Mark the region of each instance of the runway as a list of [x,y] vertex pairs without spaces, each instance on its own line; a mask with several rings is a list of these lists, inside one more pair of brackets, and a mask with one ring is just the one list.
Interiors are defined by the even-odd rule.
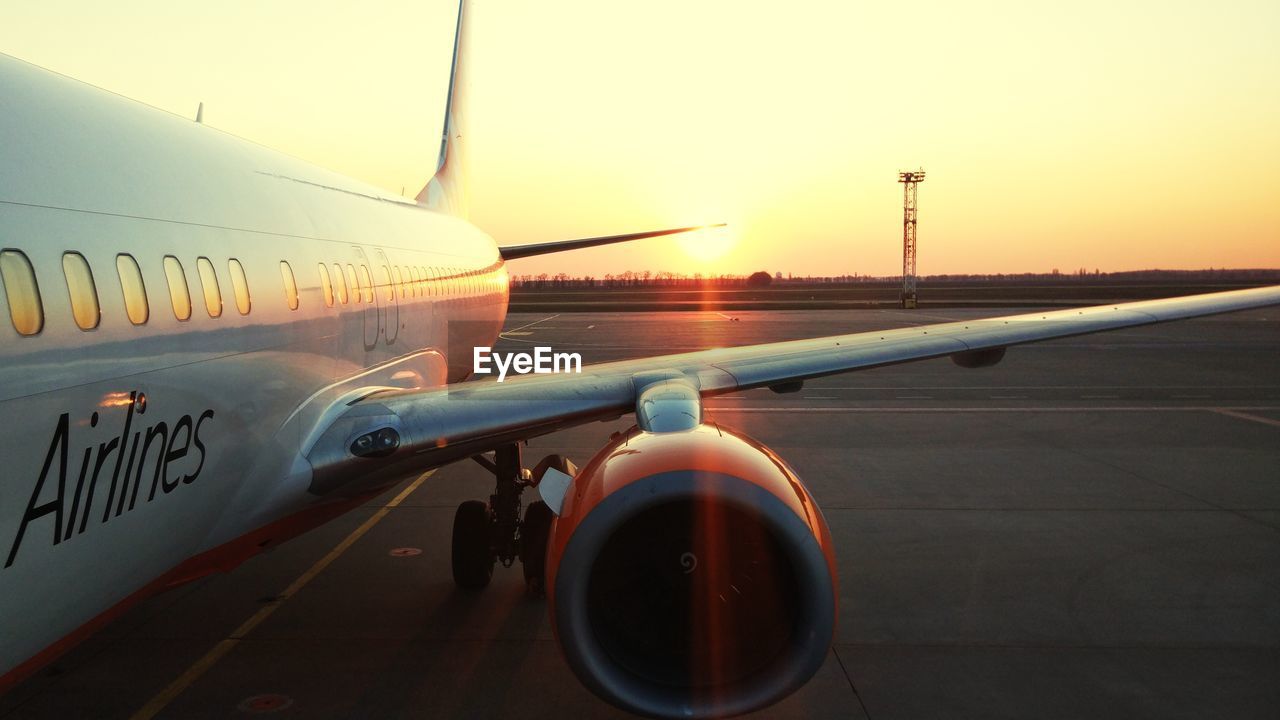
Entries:
[[[842,597],[836,643],[820,673],[795,696],[750,718],[1274,718],[1280,715],[1280,309],[1268,309],[1011,348],[999,366],[968,371],[942,359],[810,381],[798,393],[746,392],[708,402],[709,419],[746,431],[785,457],[810,486],[829,522],[837,547]],[[237,569],[175,590],[145,602],[0,700],[0,718],[230,718],[258,714],[299,718],[622,718],[573,679],[552,638],[543,601],[527,595],[519,569],[498,570],[492,586],[478,595],[455,590],[449,571],[450,522],[458,502],[487,497],[493,484],[479,465],[463,463],[441,469]],[[500,351],[547,345],[591,362],[996,315],[1000,310],[930,309],[919,311],[877,310],[515,314]],[[582,463],[628,420],[590,425],[530,441],[526,460],[559,451]]]

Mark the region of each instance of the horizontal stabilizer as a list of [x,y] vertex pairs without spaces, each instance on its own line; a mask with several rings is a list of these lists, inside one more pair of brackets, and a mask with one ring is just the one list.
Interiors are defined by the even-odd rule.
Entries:
[[616,235],[586,238],[571,240],[501,247],[500,252],[503,259],[507,260],[610,244],[634,240],[695,231],[709,228],[724,227],[725,223],[710,225],[689,227]]

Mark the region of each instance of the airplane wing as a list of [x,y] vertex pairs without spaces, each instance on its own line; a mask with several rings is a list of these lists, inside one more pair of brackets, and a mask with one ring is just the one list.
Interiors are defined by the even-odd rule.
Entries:
[[[584,366],[581,373],[510,376],[505,382],[474,381],[428,390],[375,389],[324,415],[326,427],[316,428],[301,451],[312,470],[311,491],[317,495],[344,494],[384,484],[388,478],[431,467],[575,425],[635,413],[642,391],[661,383],[692,389],[704,397],[767,386],[780,393],[799,390],[804,379],[948,355],[965,368],[997,363],[1008,346],[1280,304],[1280,285],[1254,289],[1055,311],[660,356]],[[387,452],[366,452],[380,444]]]
[[725,222],[711,225],[678,228],[605,236],[511,246],[503,246],[499,248],[500,254],[505,261],[532,256],[566,251],[617,243],[721,227],[725,227]]

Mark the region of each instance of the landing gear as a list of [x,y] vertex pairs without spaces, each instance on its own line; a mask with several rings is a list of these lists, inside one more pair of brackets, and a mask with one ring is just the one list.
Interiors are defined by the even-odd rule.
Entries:
[[521,466],[520,445],[513,443],[499,448],[492,459],[477,455],[474,460],[494,473],[496,480],[495,489],[488,502],[468,501],[461,504],[455,514],[452,538],[452,568],[455,584],[464,589],[482,589],[490,583],[495,565],[499,562],[505,567],[511,567],[518,558],[521,562],[528,587],[531,592],[541,595],[545,590],[545,554],[553,516],[546,503],[539,501],[529,505],[521,519],[521,496],[525,488],[538,484],[530,471]]
[[521,529],[521,561],[527,586],[531,593],[540,595],[545,594],[545,580],[546,552],[553,514],[545,502],[540,501],[530,504],[525,513]]
[[452,571],[456,585],[466,589],[481,589],[489,584],[494,568],[495,558],[490,549],[490,516],[488,507],[482,501],[467,501],[459,505],[455,514],[452,536]]

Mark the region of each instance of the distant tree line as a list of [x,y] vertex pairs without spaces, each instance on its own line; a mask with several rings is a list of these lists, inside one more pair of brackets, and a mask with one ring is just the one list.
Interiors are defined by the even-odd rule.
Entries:
[[767,285],[774,280],[767,272],[758,272],[751,275],[722,274],[716,275],[697,273],[690,274],[667,272],[627,271],[617,274],[605,274],[602,278],[589,275],[579,277],[571,276],[566,273],[513,275],[511,279],[512,287],[518,289],[560,289],[625,288],[646,287],[657,288],[680,287],[746,287]]
[[[571,276],[566,273],[512,275],[512,289],[533,291],[547,289],[670,288],[745,288],[775,286],[890,284],[901,282],[901,276],[843,275],[829,276],[797,275],[758,271],[749,275],[658,272],[643,270],[593,276]],[[1082,268],[1065,274],[1056,268],[1047,273],[944,274],[919,276],[920,282],[931,284],[990,282],[994,283],[1055,282],[1090,284],[1114,282],[1225,282],[1280,283],[1280,269],[1241,269],[1213,268],[1198,270],[1168,270],[1154,269],[1114,272],[1103,272]]]

